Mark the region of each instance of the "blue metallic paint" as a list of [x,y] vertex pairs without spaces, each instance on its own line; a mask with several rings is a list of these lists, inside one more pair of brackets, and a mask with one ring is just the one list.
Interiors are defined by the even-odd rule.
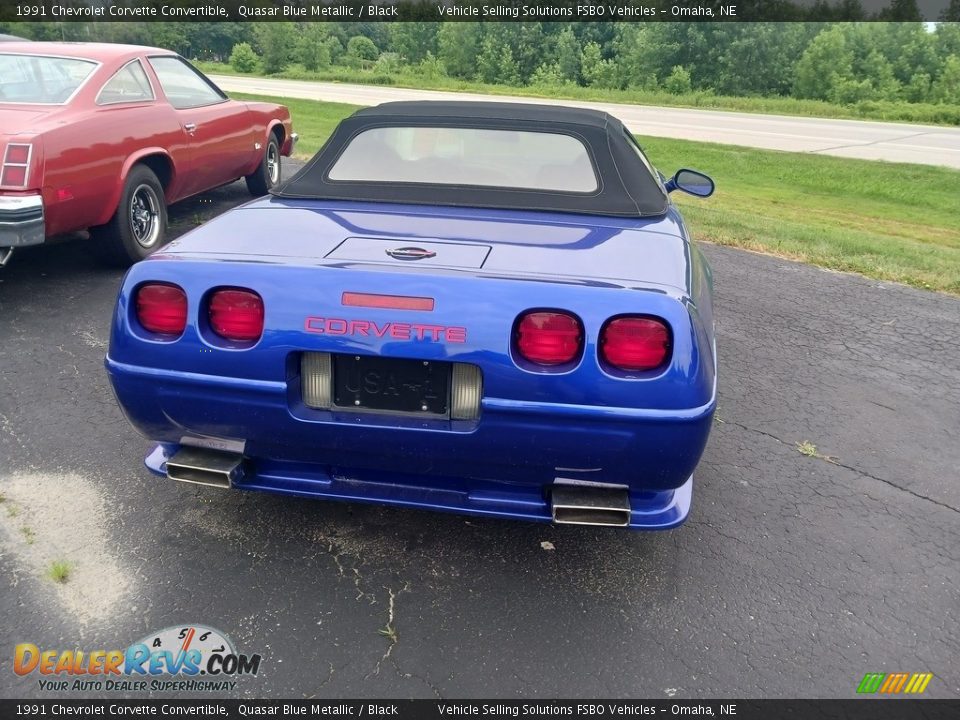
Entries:
[[[106,365],[120,403],[137,430],[160,444],[146,462],[157,473],[185,435],[244,440],[251,473],[236,487],[535,520],[550,520],[546,490],[556,477],[629,485],[632,508],[631,528],[664,529],[681,523],[689,511],[693,473],[709,435],[717,393],[710,271],[675,208],[657,219],[624,219],[559,214],[267,199],[233,210],[185,236],[129,271],[118,298]],[[483,369],[484,387],[481,417],[475,422],[309,409],[301,401],[298,358],[302,351],[328,351],[474,363]],[[517,315],[532,308],[565,308],[582,318],[586,336],[584,355],[574,366],[551,372],[514,360],[510,333]],[[627,374],[603,366],[597,351],[599,329],[609,317],[625,313],[650,314],[666,319],[674,336],[670,363],[658,371]],[[323,259],[347,237],[394,238],[401,242],[467,241],[492,247],[481,269],[433,266],[389,259],[364,263]],[[201,310],[211,290],[221,286],[248,287],[261,294],[265,307],[265,333],[252,347],[232,345],[209,332]],[[145,281],[175,282],[187,292],[190,319],[182,337],[170,343],[139,327],[130,304],[133,290]],[[303,322],[308,315],[387,322],[420,322],[467,327],[467,342],[459,343],[306,333]],[[435,311],[428,313],[340,306],[342,291],[435,297]]]

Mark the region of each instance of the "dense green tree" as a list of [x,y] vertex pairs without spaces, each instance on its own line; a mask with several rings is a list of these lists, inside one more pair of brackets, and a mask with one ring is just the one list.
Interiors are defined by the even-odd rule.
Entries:
[[930,76],[925,73],[920,72],[915,74],[911,79],[908,84],[903,87],[902,93],[905,100],[909,102],[918,103],[926,102],[930,99],[931,81]]
[[172,50],[186,57],[191,57],[195,56],[192,39],[189,30],[189,24],[172,22],[151,23],[149,28],[145,28],[144,35],[149,36],[149,40],[145,37],[145,41],[152,45]]
[[445,76],[445,69],[441,60],[432,53],[428,52],[424,58],[419,64],[417,68],[417,72],[419,76],[427,80],[433,80]]
[[870,23],[885,28],[886,33],[877,37],[873,44],[874,48],[885,51],[893,66],[896,77],[902,82],[907,82],[916,72],[926,72],[932,76],[936,74],[939,64],[936,48],[936,37],[928,31],[923,23]]
[[664,87],[669,93],[677,95],[688,93],[692,90],[692,86],[690,73],[680,65],[674,67],[669,75],[664,82]]
[[694,85],[703,89],[713,89],[723,74],[722,56],[724,47],[733,37],[732,32],[735,24],[717,23],[654,23],[650,30],[652,35],[656,36],[655,44],[656,50],[655,60],[659,59],[659,66],[655,73],[657,78],[665,78],[675,66],[681,65],[690,72]]
[[873,49],[861,64],[857,76],[863,78],[870,83],[872,91],[872,99],[878,99],[895,101],[899,99],[901,92],[901,83],[894,75],[893,67],[878,49]]
[[244,42],[236,44],[231,53],[229,60],[231,67],[238,72],[245,73],[251,73],[256,69],[258,62],[258,58],[255,52],[249,44]]
[[[101,42],[122,43],[146,45],[159,45],[166,40],[162,37],[155,41],[154,30],[145,23],[116,22],[99,25],[95,27],[97,34],[96,40]],[[75,39],[68,36],[65,40]]]
[[581,56],[581,73],[585,84],[592,87],[609,88],[620,88],[620,81],[616,63],[609,59],[603,58],[601,48],[597,42],[590,41],[584,46]]
[[314,71],[325,69],[331,65],[332,59],[329,43],[330,35],[325,23],[305,23],[301,26],[298,40],[297,57],[307,70]]
[[[955,22],[946,22],[938,23],[934,35],[934,42],[936,50],[938,62],[938,66],[942,67],[948,57],[952,55],[960,55],[960,21]],[[960,0],[954,1],[960,5]]]
[[579,22],[570,24],[583,47],[592,42],[598,45],[604,59],[609,59],[612,53],[617,23],[607,22]]
[[952,55],[946,59],[943,69],[939,77],[934,82],[931,88],[930,97],[936,102],[952,104],[960,104],[960,56]]
[[345,48],[341,40],[338,36],[331,34],[325,43],[330,53],[332,63],[340,63],[345,53]]
[[438,24],[431,22],[399,22],[389,24],[390,31],[389,36],[390,50],[396,53],[407,62],[413,64],[421,62],[428,53],[436,54],[438,47]]
[[[712,39],[711,47],[722,48],[717,57],[706,66],[701,63],[697,67],[701,68],[701,84],[721,94],[738,95],[771,95],[788,94],[792,85],[795,65],[811,38],[800,23],[724,23]],[[705,77],[707,67],[715,71],[714,77]]]
[[354,67],[361,67],[374,61],[378,58],[379,54],[378,48],[370,38],[362,35],[358,35],[350,38],[347,43],[346,50],[346,57],[348,64]]
[[64,23],[34,22],[29,22],[5,23],[0,23],[0,32],[17,36],[32,40],[52,41],[65,39],[62,35]]
[[793,87],[795,96],[802,98],[829,100],[835,95],[838,89],[845,81],[852,80],[852,68],[853,56],[846,43],[846,39],[841,26],[834,26],[817,35],[797,62]]
[[566,27],[558,36],[556,42],[556,65],[562,79],[576,82],[580,80],[581,67],[581,46],[572,28]]
[[[256,42],[255,29],[260,23],[230,22],[193,22],[189,23],[176,23],[184,27],[190,46],[190,57],[206,60],[227,60],[234,46],[240,42],[247,42],[252,44]],[[154,23],[142,23],[149,29]],[[292,29],[292,25],[281,23],[285,27]],[[289,36],[285,41],[289,43]]]
[[535,70],[529,81],[529,85],[539,86],[556,87],[560,86],[569,81],[565,78],[558,62],[544,63]]
[[644,24],[621,23],[618,27],[614,44],[616,61],[625,85],[630,87],[651,88],[657,86],[658,76],[662,69],[663,59],[671,57],[674,49],[671,44],[665,43],[658,23]]
[[296,29],[292,22],[265,22],[256,24],[255,29],[255,36],[260,49],[261,62],[264,73],[271,74],[282,72],[292,60],[292,45],[289,38],[295,37]]
[[391,75],[399,72],[402,66],[402,60],[399,54],[394,52],[382,52],[373,65],[373,70],[379,74]]
[[518,23],[484,23],[484,37],[493,35],[496,42],[505,44],[510,50],[511,60],[515,63],[519,80],[525,82],[531,77],[534,72],[547,58],[548,41],[542,24],[538,22],[522,22]]
[[499,39],[493,34],[488,34],[483,40],[477,62],[478,79],[484,82],[510,85],[520,83],[520,72],[518,64],[509,45]]
[[475,76],[477,71],[477,58],[480,50],[481,38],[481,23],[453,22],[442,23],[438,36],[438,56],[445,68],[448,75],[461,78],[471,78]]

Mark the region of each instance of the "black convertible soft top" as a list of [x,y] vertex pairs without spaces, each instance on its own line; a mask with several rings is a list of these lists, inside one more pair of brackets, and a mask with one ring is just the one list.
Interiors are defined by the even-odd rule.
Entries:
[[[662,185],[632,137],[620,121],[604,112],[572,107],[518,103],[484,102],[419,101],[388,103],[360,110],[342,121],[318,153],[292,178],[272,191],[274,195],[286,198],[362,201],[549,211],[624,217],[643,217],[665,213],[669,202]],[[480,185],[331,179],[331,169],[353,140],[368,129],[394,127],[465,128],[485,130],[509,130],[570,135],[583,143],[593,165],[598,181],[594,191],[580,192]]]

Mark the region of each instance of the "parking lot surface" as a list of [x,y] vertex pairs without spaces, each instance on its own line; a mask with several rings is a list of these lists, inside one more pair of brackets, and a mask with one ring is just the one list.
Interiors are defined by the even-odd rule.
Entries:
[[[933,672],[926,696],[960,697],[960,300],[722,247],[705,247],[715,271],[721,380],[717,422],[696,479],[691,519],[678,530],[654,534],[504,522],[361,505],[336,504],[180,485],[150,475],[141,464],[151,445],[129,426],[115,403],[103,369],[112,309],[123,272],[101,268],[84,239],[18,253],[0,275],[0,619],[0,695],[7,697],[71,697],[39,690],[36,674],[22,679],[12,672],[13,645],[29,641],[45,649],[119,649],[160,628],[199,623],[223,630],[242,652],[264,655],[258,676],[238,678],[233,697],[852,697],[865,672]],[[241,182],[181,204],[170,211],[176,234],[248,198]],[[47,577],[53,560],[68,561],[71,576],[61,585]]]

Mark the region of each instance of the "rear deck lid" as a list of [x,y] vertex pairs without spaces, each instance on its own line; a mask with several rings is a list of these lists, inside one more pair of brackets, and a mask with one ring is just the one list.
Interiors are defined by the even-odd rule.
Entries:
[[354,262],[377,263],[469,269],[481,269],[491,249],[491,245],[475,244],[459,242],[453,243],[429,241],[358,237],[348,237],[324,257],[329,260],[341,260]]

